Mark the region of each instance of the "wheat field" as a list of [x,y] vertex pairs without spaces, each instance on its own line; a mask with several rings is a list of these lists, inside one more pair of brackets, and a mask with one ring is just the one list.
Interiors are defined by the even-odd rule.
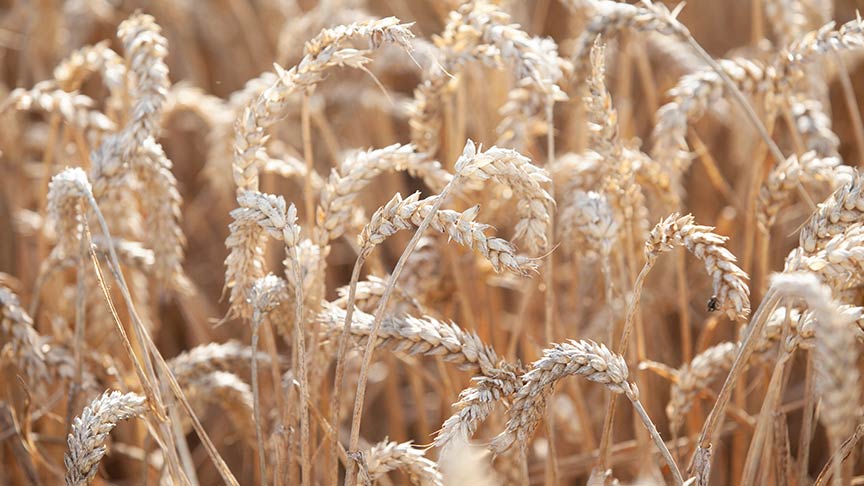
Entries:
[[864,24],[852,0],[693,0],[686,5],[657,0],[180,0],[12,0],[0,6],[0,485],[570,485],[864,485],[864,404],[860,382],[864,336],[864,163]]

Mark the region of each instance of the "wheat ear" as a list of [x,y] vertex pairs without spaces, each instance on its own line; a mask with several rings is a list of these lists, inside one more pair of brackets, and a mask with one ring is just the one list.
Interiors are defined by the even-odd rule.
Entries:
[[772,169],[760,190],[757,202],[757,219],[761,227],[766,231],[772,227],[779,212],[788,202],[800,184],[811,184],[817,181],[826,182],[834,188],[841,186],[852,179],[852,169],[842,165],[842,161],[837,157],[819,157],[816,152],[808,151],[800,157],[793,155]]
[[409,122],[412,130],[412,141],[422,153],[434,154],[437,150],[442,122],[441,110],[447,93],[455,85],[450,81],[468,62],[479,61],[496,66],[505,61],[513,64],[517,87],[508,95],[508,101],[502,108],[502,121],[498,128],[500,143],[507,146],[518,146],[525,143],[531,136],[550,130],[546,125],[545,110],[548,104],[564,100],[566,96],[558,85],[569,65],[558,56],[556,44],[551,39],[532,38],[518,26],[510,22],[510,16],[498,6],[484,0],[465,2],[449,15],[444,30],[434,41],[440,55],[438,62],[424,72],[424,79],[415,90]]
[[627,395],[652,437],[672,472],[676,484],[681,485],[683,481],[680,471],[653,423],[645,412],[639,400],[639,393],[636,385],[628,381],[629,372],[626,363],[622,357],[609,351],[604,345],[585,340],[579,341],[572,340],[566,343],[560,343],[544,351],[543,357],[533,363],[528,372],[522,377],[524,384],[516,394],[512,404],[508,410],[508,421],[505,430],[491,442],[490,448],[497,453],[507,450],[517,441],[523,448],[536,428],[545,412],[547,399],[551,396],[558,381],[570,375],[579,375],[591,381],[603,384],[612,392]]
[[[474,221],[479,211],[479,206],[475,206],[461,213],[450,210],[439,210],[433,214],[429,225],[435,230],[446,235],[458,244],[471,248],[476,248],[491,264],[496,271],[508,270],[519,275],[526,275],[536,268],[536,261],[516,255],[514,246],[504,239],[487,237],[484,233],[490,226]],[[418,192],[404,199],[398,193],[384,206],[374,213],[369,223],[364,228],[358,238],[362,253],[366,253],[400,230],[409,229],[419,226],[430,213],[437,200],[438,195],[420,201]]]
[[366,467],[360,469],[360,474],[366,476],[359,478],[364,484],[368,484],[392,470],[399,469],[408,477],[410,484],[418,486],[443,486],[443,479],[436,463],[424,457],[423,451],[412,446],[411,442],[399,443],[386,440],[375,445],[367,452],[365,457]]
[[167,39],[161,34],[161,28],[152,16],[138,12],[119,25],[117,34],[124,47],[124,56],[129,69],[135,76],[134,102],[128,123],[123,131],[121,153],[129,156],[142,146],[148,137],[158,138],[160,129],[161,117],[170,83],[165,59],[168,53]]
[[713,346],[698,354],[689,362],[677,370],[677,381],[673,384],[670,394],[670,398],[666,408],[666,412],[670,422],[670,428],[674,436],[678,436],[685,417],[692,408],[700,390],[709,386],[717,379],[724,376],[730,369],[738,352],[739,343],[725,342]]
[[[839,312],[840,306],[833,298],[831,289],[810,273],[785,273],[773,278],[772,283],[782,286],[789,293],[804,298],[817,323],[815,357],[817,391],[821,397],[824,405],[821,412],[821,418],[827,430],[832,450],[837,450],[841,444],[853,431],[858,421],[857,402],[859,395],[859,375],[857,367],[858,353],[854,341],[854,332],[847,314]],[[840,461],[833,461],[834,470],[833,485],[843,484],[843,473]]]
[[360,192],[366,187],[380,174],[393,171],[406,171],[413,176],[420,176],[433,191],[440,191],[452,177],[437,161],[431,160],[424,153],[418,153],[412,145],[395,144],[380,149],[365,151],[357,151],[346,157],[339,168],[333,170],[321,193],[316,216],[315,240],[321,247],[338,237],[344,232],[355,206],[355,202]]
[[8,288],[0,285],[0,330],[5,341],[10,344],[13,355],[17,358],[21,371],[31,385],[45,384],[51,382],[46,360],[46,356],[42,348],[42,341],[34,326],[32,318],[21,306],[18,296]]
[[82,486],[89,485],[96,475],[100,461],[107,451],[105,444],[111,431],[115,428],[118,422],[131,418],[143,416],[147,412],[146,399],[134,393],[113,392],[107,392],[89,404],[74,421],[67,441],[69,448],[63,460],[67,470],[65,478],[67,486]]
[[38,110],[46,113],[57,114],[61,117],[65,123],[82,132],[94,131],[103,133],[113,131],[116,127],[115,123],[102,113],[94,109],[95,103],[91,98],[76,92],[68,92],[57,88],[54,82],[50,80],[39,82],[30,89],[18,88],[12,91],[0,106],[0,113],[4,113],[11,109],[18,110]]
[[412,36],[408,24],[401,24],[394,16],[383,19],[357,23],[326,30],[307,43],[305,56],[298,64],[287,71],[276,65],[277,80],[246,106],[235,123],[233,173],[238,192],[258,189],[258,166],[267,159],[265,145],[268,137],[266,131],[283,117],[291,95],[313,87],[322,80],[326,71],[339,66],[362,68],[371,60],[366,57],[370,50],[361,50],[345,47],[351,40],[367,39],[372,49],[387,43],[395,43],[410,51],[409,41]]
[[814,253],[823,249],[832,238],[841,233],[851,226],[862,221],[864,214],[864,196],[861,191],[864,186],[864,179],[857,170],[853,170],[852,180],[837,190],[825,201],[821,203],[802,228],[799,234],[799,245],[802,250],[808,253]]
[[731,319],[745,319],[750,310],[749,289],[746,282],[747,276],[735,263],[735,256],[723,246],[727,238],[713,233],[713,227],[696,225],[692,215],[681,216],[673,214],[660,222],[652,231],[645,247],[646,260],[653,261],[661,254],[678,247],[685,247],[704,263],[707,272],[713,279],[714,294],[709,301],[709,310],[721,310]]

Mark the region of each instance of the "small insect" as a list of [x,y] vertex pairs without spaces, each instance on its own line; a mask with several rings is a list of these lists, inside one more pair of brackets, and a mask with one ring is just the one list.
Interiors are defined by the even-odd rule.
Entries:
[[715,296],[713,296],[708,300],[707,305],[707,310],[710,312],[714,312],[719,310],[720,303],[719,302],[718,298]]

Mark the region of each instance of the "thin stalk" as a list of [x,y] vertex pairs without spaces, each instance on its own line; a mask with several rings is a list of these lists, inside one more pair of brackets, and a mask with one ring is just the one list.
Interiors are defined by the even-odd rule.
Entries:
[[864,424],[859,424],[856,428],[852,436],[842,442],[829,459],[820,473],[817,477],[815,482],[815,486],[823,486],[827,484],[828,480],[832,479],[832,476],[836,478],[837,469],[849,455],[853,453],[856,445],[864,436]]
[[684,481],[680,471],[675,461],[653,422],[645,410],[641,402],[636,398],[631,398],[631,403],[648,431],[652,439],[669,467],[676,485],[682,485]]
[[[632,331],[634,318],[636,314],[645,278],[653,266],[657,258],[649,258],[644,265],[634,283],[633,294],[626,314],[624,328],[622,332],[622,336],[616,351],[623,356],[627,350],[630,335]],[[608,403],[605,416],[601,435],[598,465],[599,471],[605,471],[608,467],[608,461],[610,453],[611,440],[617,395],[612,394]],[[610,343],[615,342],[610,340]]]
[[799,485],[806,484],[808,475],[810,447],[814,431],[816,397],[815,396],[815,388],[813,354],[812,351],[808,351],[806,362],[804,392],[804,406],[802,412],[802,423],[799,438],[799,450],[797,459],[798,467],[797,476]]
[[683,251],[679,251],[676,257],[675,263],[677,299],[679,318],[679,323],[682,339],[681,338],[682,361],[688,363],[692,360],[693,342],[689,311],[689,285],[687,281],[686,268],[686,256]]
[[[440,208],[449,193],[460,179],[460,175],[458,171],[437,197],[429,212],[417,229],[400,257],[389,278],[383,294],[375,311],[373,325],[364,352],[353,410],[349,451],[358,452],[360,425],[368,375],[376,340],[382,323],[384,313],[394,290],[397,281],[410,255],[416,247],[422,235],[428,227]],[[345,483],[352,486],[356,483],[356,461],[350,461]]]
[[767,441],[772,432],[774,424],[774,415],[781,396],[786,375],[787,366],[792,356],[791,352],[784,351],[774,367],[757,421],[757,426],[750,444],[744,465],[741,484],[754,484],[757,471],[761,463],[761,457]]
[[864,123],[858,108],[859,105],[857,101],[848,68],[842,56],[838,53],[834,51],[834,58],[838,66],[838,77],[840,79],[846,106],[854,129],[853,132],[855,138],[859,159],[859,166],[864,164]]
[[656,261],[656,257],[650,256],[643,266],[634,283],[633,293],[625,319],[625,323],[621,338],[617,352],[622,355],[626,353],[630,339],[628,338],[632,332],[634,324],[634,318],[638,310],[640,300],[645,278],[653,267]]
[[[142,386],[156,399],[154,411],[161,422],[165,420],[164,409],[160,397],[152,386],[153,382],[160,383],[155,376],[151,355],[167,380],[170,387],[191,419],[192,425],[210,458],[225,483],[231,486],[239,486],[238,482],[204,429],[169,367],[144,327],[135,309],[131,294],[126,283],[105,219],[92,193],[88,193],[86,197],[99,223],[107,244],[110,260],[109,268],[117,282],[131,318],[137,338],[144,348],[142,354],[143,360],[146,366],[147,375],[139,375],[139,378],[146,377],[142,382]],[[116,323],[122,335],[125,335],[110,298],[101,275],[101,268],[90,240],[90,253],[105,296],[115,315]],[[169,460],[176,455],[176,450],[169,446]],[[173,446],[173,435],[168,433],[167,438]],[[132,352],[131,357],[135,356],[130,344],[128,351]]]
[[286,254],[290,254],[291,266],[295,282],[294,288],[295,296],[294,337],[293,341],[295,354],[298,358],[300,421],[301,475],[301,485],[306,486],[311,485],[312,467],[310,452],[311,444],[310,440],[308,375],[307,366],[307,358],[305,340],[305,330],[303,324],[304,314],[303,301],[302,275],[299,265],[299,257],[296,245],[288,248],[286,244]]
[[[344,378],[345,359],[347,354],[349,339],[356,299],[356,289],[363,265],[367,258],[369,251],[361,251],[356,260],[349,285],[349,292],[344,323],[337,351],[334,381],[330,405],[330,423],[337,431],[340,423],[339,415],[341,404],[342,387]],[[330,470],[328,484],[338,485],[338,453],[339,443],[338,434],[334,434],[329,457]]]
[[262,486],[266,486],[266,473],[265,450],[263,432],[263,420],[261,414],[259,382],[258,377],[258,361],[257,357],[259,338],[259,329],[263,320],[260,310],[255,309],[252,319],[252,327],[253,331],[251,341],[252,352],[251,361],[251,375],[253,398],[253,413],[254,417],[258,459],[259,482]]
[[[550,184],[549,191],[551,199],[547,210],[550,218],[546,228],[546,234],[549,253],[544,274],[545,290],[544,329],[545,339],[547,343],[555,342],[556,313],[556,302],[554,265],[554,246],[555,224],[554,184]],[[552,409],[552,401],[547,404],[546,432],[549,449],[547,455],[547,465],[550,473],[547,479],[546,484],[557,485],[559,475],[555,442],[555,415]],[[554,124],[553,103],[550,99],[546,104],[547,144],[547,167],[553,167],[555,162]]]
[[303,149],[306,167],[306,171],[304,179],[304,201],[306,221],[307,225],[311,227],[315,224],[312,179],[314,172],[314,157],[311,139],[310,106],[310,92],[308,90],[304,92],[301,109],[301,125]]
[[86,222],[85,218],[83,222],[80,237],[80,250],[78,258],[76,276],[75,319],[74,351],[75,367],[75,373],[70,395],[67,405],[67,428],[71,427],[77,400],[77,396],[82,387],[83,365],[83,347],[85,343],[85,329],[86,307],[85,297],[86,293],[85,276],[86,264],[88,255],[87,240],[84,236]]
[[[172,475],[184,485],[190,485],[189,480],[180,464],[180,459],[174,445],[172,432],[166,422],[166,416],[159,397],[138,357],[113,304],[107,285],[104,280],[89,230],[85,224],[83,228],[89,249],[91,261],[94,266],[98,283],[111,313],[115,327],[120,335],[124,347],[132,362],[135,371],[144,392],[150,404],[150,410],[159,425],[158,429],[154,429],[154,434],[158,442],[165,444],[164,450],[167,456],[168,465]],[[160,434],[165,436],[163,440]]]
[[[51,178],[55,151],[59,134],[59,128],[61,120],[60,113],[56,112],[51,114],[48,131],[48,136],[45,147],[42,160],[43,172],[39,187],[40,194],[38,198],[39,204],[39,214],[45,214],[45,210],[47,202],[47,195],[49,184]],[[36,234],[37,241],[36,245],[37,251],[37,257],[41,261],[46,253],[47,242],[43,231],[37,231]],[[35,318],[34,312],[29,314]]]
[[[772,286],[766,293],[750,323],[740,346],[739,352],[725,381],[715,404],[708,416],[698,439],[698,447],[694,459],[705,456],[709,452],[713,435],[720,422],[730,398],[732,389],[738,381],[753,351],[754,346],[761,338],[766,322],[781,299],[781,294]],[[695,461],[691,461],[690,470],[692,471]]]

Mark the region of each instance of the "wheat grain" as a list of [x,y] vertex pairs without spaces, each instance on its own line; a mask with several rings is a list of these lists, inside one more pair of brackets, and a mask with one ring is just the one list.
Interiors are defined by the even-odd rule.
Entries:
[[823,104],[814,99],[804,99],[797,97],[790,102],[791,110],[795,123],[795,127],[802,136],[807,150],[812,151],[822,157],[838,157],[840,141],[838,137],[833,131],[830,117],[823,108]]
[[864,268],[864,226],[856,225],[846,228],[844,232],[838,234],[824,244],[824,248],[815,252],[808,252],[802,247],[795,248],[787,257],[784,272],[790,272],[808,270],[818,275],[823,281],[836,291],[846,290],[860,285],[862,268]]

